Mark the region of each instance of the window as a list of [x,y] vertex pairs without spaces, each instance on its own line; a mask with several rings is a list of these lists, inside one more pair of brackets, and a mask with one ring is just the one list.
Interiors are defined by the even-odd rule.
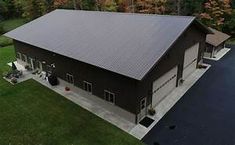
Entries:
[[140,103],[140,108],[141,110],[145,109],[146,105],[146,98],[143,98]]
[[104,93],[104,99],[109,102],[113,104],[115,103],[115,97],[114,93],[108,92],[110,91],[105,90]]
[[23,53],[22,57],[23,55],[22,60],[23,61],[27,63],[28,62],[27,58],[28,59],[26,55],[24,54]]
[[21,60],[22,60],[22,56],[20,52],[17,52],[17,58]]
[[38,64],[37,68],[42,71],[43,69],[42,64],[39,60],[38,63]]
[[29,64],[30,66],[34,71],[35,67],[35,59],[34,59],[30,57],[29,58]]
[[84,81],[83,84],[84,82],[84,90],[90,93],[92,93],[92,84],[88,82]]
[[66,77],[67,82],[72,83],[70,84],[74,84],[74,80],[73,75],[72,75],[68,73],[67,72]]

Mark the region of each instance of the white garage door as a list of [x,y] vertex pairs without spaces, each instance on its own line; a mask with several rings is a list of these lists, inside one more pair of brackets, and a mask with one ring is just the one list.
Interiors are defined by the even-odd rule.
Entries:
[[196,44],[190,48],[189,48],[185,51],[184,62],[183,78],[184,79],[186,79],[191,73],[195,71],[197,66],[197,62],[199,47],[199,43]]
[[155,81],[153,83],[153,88],[152,103],[153,107],[154,107],[170,93],[176,86],[177,74],[178,68],[177,66],[175,67],[161,77]]

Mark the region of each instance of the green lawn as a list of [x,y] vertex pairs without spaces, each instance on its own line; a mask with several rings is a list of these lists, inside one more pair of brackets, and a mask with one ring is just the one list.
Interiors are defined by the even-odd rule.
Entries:
[[56,93],[45,87],[33,80],[29,80],[14,86],[2,79],[2,72],[9,70],[9,68],[6,63],[14,60],[14,50],[12,46],[7,46],[9,47],[0,48],[0,144],[5,145],[11,144],[12,145],[142,145],[141,142],[114,126],[87,111]]
[[232,38],[228,40],[227,43],[228,44],[234,44],[235,46],[235,38]]
[[8,46],[13,44],[13,43],[12,39],[9,38],[4,36],[0,36],[0,47]]
[[3,27],[4,32],[7,32],[16,28],[26,23],[26,20],[21,18],[14,18],[16,19],[11,19],[0,22],[0,25],[4,26]]
[[[3,32],[5,33],[18,27],[26,23],[26,20],[21,18],[17,18],[13,19],[7,20],[0,22],[0,26],[4,27],[3,28]],[[13,40],[4,36],[0,36],[0,47],[9,46],[7,45],[12,45],[13,42],[11,41]]]

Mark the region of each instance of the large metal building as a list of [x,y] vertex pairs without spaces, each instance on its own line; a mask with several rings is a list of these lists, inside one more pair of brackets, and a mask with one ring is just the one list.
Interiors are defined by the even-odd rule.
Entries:
[[[177,16],[151,15],[123,13],[100,12],[65,10],[56,10],[48,14],[5,34],[14,40],[17,61],[24,65],[29,64],[32,68],[47,72],[49,75],[53,71],[62,82],[72,86],[81,88],[89,93],[101,98],[113,105],[113,111],[131,121],[137,123],[146,115],[149,107],[154,107],[160,103],[172,90],[178,86],[179,80],[187,78],[192,72],[196,70],[198,64],[202,59],[205,46],[206,36],[211,31],[198,22],[195,17]],[[49,67],[53,64],[53,70]]]

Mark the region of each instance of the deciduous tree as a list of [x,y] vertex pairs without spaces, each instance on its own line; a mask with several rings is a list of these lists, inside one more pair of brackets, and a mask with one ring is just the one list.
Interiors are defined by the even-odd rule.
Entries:
[[217,29],[221,29],[223,27],[221,27],[224,23],[225,19],[229,14],[230,16],[232,11],[231,7],[231,3],[230,0],[208,0],[204,5],[204,12],[200,14],[200,17],[201,19],[206,25],[217,28]]
[[96,0],[96,10],[101,11],[113,11],[113,12],[117,11],[117,3],[113,0]]
[[53,5],[56,9],[57,8],[67,4],[69,0],[54,0]]
[[226,33],[231,34],[234,38],[235,36],[235,8],[232,13],[231,18],[225,22],[223,29]]
[[135,4],[135,12],[140,13],[156,14],[164,14],[166,12],[166,8],[167,0],[137,0]]
[[8,10],[8,8],[6,2],[2,0],[0,0],[0,18],[5,16],[7,14]]

